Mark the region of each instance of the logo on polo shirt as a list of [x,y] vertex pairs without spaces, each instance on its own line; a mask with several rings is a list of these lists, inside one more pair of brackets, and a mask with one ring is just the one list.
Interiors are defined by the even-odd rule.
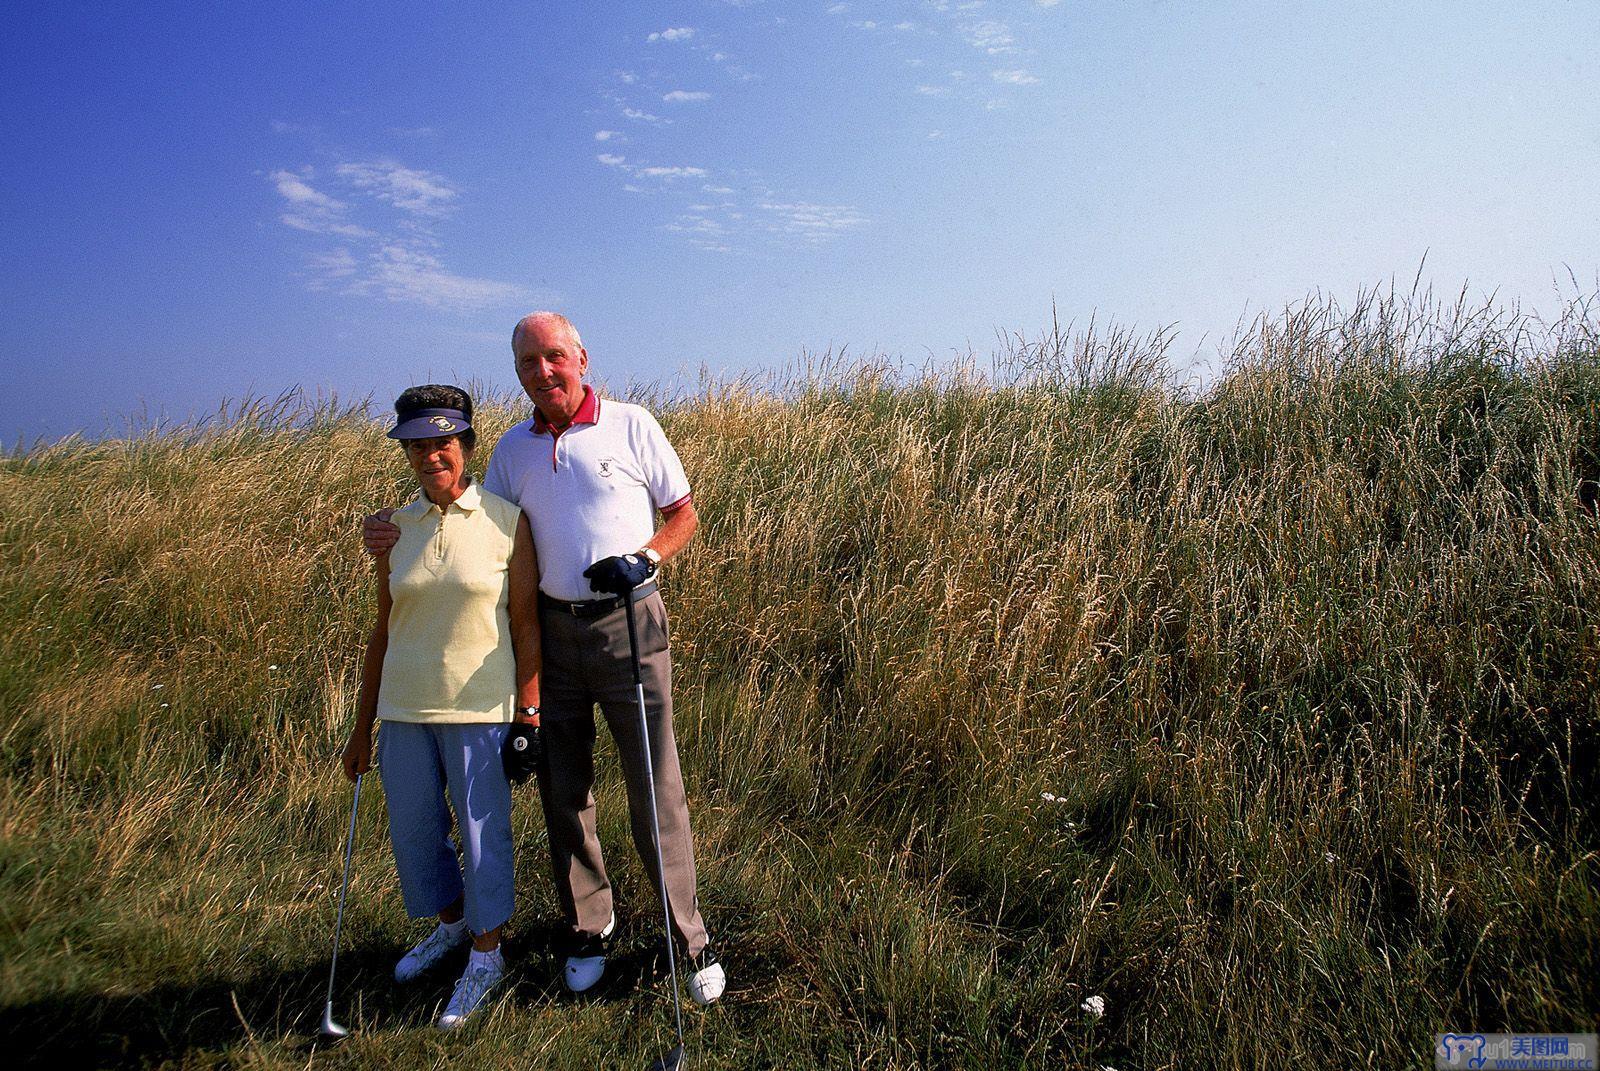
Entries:
[[615,460],[614,458],[607,457],[598,460],[598,474],[602,477],[610,478],[613,475],[612,466]]
[[453,432],[456,428],[455,424],[445,417],[437,415],[429,418],[429,422],[441,430],[447,432]]

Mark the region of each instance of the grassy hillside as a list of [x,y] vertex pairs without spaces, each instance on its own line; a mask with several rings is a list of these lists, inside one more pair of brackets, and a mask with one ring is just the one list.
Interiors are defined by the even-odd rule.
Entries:
[[[687,1013],[694,1067],[1222,1067],[1421,1066],[1437,1029],[1595,1030],[1600,1009],[1600,707],[1600,524],[1600,317],[1582,305],[1552,326],[1500,314],[1364,301],[1353,312],[1319,305],[1258,324],[1206,391],[1176,386],[1158,338],[1049,335],[1012,342],[991,372],[922,377],[823,363],[781,385],[711,385],[692,397],[653,399],[692,476],[704,524],[696,546],[669,570],[682,746],[700,852],[703,904],[734,986],[721,1006]],[[449,975],[397,990],[387,971],[417,929],[402,916],[378,790],[362,812],[338,1008],[361,1033],[333,1052],[314,1047],[350,795],[333,759],[349,721],[372,586],[354,534],[361,511],[409,494],[400,453],[364,415],[285,403],[114,443],[65,442],[0,461],[0,1032],[13,1052],[115,1065],[641,1067],[670,1044],[671,1012],[652,967],[660,916],[630,847],[614,752],[602,744],[601,833],[618,879],[624,961],[599,999],[567,999],[547,944],[554,910],[535,796],[518,794],[520,908],[509,944],[516,981],[479,1028],[443,1038],[427,1025]],[[485,407],[483,459],[525,403],[507,393]]]

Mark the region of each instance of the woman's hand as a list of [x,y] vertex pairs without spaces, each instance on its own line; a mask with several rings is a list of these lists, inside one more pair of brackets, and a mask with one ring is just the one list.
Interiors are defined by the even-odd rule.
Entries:
[[346,777],[352,781],[369,770],[371,765],[372,739],[370,729],[364,730],[358,726],[352,733],[341,755],[341,766]]

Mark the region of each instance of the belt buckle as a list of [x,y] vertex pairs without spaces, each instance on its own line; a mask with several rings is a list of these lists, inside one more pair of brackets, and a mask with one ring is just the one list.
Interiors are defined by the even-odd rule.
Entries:
[[622,603],[619,596],[611,596],[607,598],[590,600],[573,604],[573,616],[583,618],[591,618],[601,616]]

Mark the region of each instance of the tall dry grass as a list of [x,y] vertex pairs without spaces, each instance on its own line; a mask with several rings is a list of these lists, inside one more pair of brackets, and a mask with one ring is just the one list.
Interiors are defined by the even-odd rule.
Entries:
[[[1600,994],[1600,867],[1596,853],[1600,550],[1600,321],[1582,301],[1549,325],[1507,311],[1364,297],[1350,310],[1322,301],[1256,323],[1203,391],[1178,383],[1162,335],[1061,331],[1010,339],[992,367],[913,375],[887,365],[821,361],[783,381],[710,383],[691,396],[650,396],[693,477],[704,528],[669,573],[683,753],[700,847],[704,905],[735,985],[727,1002],[691,1020],[698,1066],[1249,1068],[1307,1061],[1379,1068],[1424,1063],[1435,1029],[1595,1030]],[[41,447],[0,462],[0,636],[0,1023],[38,1055],[83,1054],[102,1064],[302,1063],[316,1013],[348,794],[331,762],[349,717],[371,585],[353,534],[361,510],[408,494],[399,457],[362,412],[286,401],[123,441]],[[520,979],[478,1032],[441,1040],[424,1027],[445,983],[398,995],[385,972],[411,930],[401,914],[377,805],[363,816],[350,919],[351,976],[340,992],[363,1036],[317,1063],[610,1066],[647,1059],[671,1020],[646,966],[657,916],[630,850],[615,777],[601,789],[602,833],[619,873],[630,967],[605,1001],[564,1002],[544,929],[553,915],[535,802],[519,802]],[[525,403],[504,393],[484,404],[484,454]]]

